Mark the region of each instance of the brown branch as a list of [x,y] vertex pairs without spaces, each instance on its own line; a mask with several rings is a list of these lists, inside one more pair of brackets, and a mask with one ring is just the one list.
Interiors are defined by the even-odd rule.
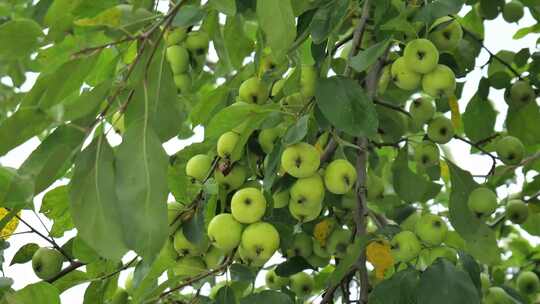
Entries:
[[492,165],[490,169],[490,170],[486,176],[491,176],[494,172],[495,170],[498,157],[489,152],[476,143],[473,142],[465,138],[458,135],[456,135],[453,137],[468,144],[474,147],[480,151],[484,154],[488,156],[492,159]]
[[69,266],[65,268],[55,276],[52,278],[48,280],[45,282],[52,283],[63,277],[73,271],[87,264],[77,261],[72,261]]
[[350,64],[351,60],[356,54],[361,41],[363,37],[365,31],[370,10],[370,0],[364,0],[364,4],[362,10],[362,14],[359,21],[358,25],[353,33],[351,50],[349,52],[344,74],[347,75],[350,73]]
[[412,117],[410,113],[402,108],[398,106],[394,105],[390,103],[375,99],[375,100],[372,101],[376,104],[390,109],[401,113],[409,117]]
[[331,137],[322,154],[320,158],[320,160],[321,164],[327,162],[332,156],[337,148],[338,145],[336,140],[332,137]]

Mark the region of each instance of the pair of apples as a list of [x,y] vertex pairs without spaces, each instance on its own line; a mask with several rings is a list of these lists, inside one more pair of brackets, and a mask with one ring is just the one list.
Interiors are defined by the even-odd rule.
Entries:
[[[468,202],[467,203],[470,210],[479,218],[489,217],[498,207],[497,196],[492,190],[486,187],[478,187],[471,192],[468,198]],[[527,220],[529,213],[529,208],[521,199],[512,199],[507,202],[505,212],[506,218],[516,224],[522,224]]]

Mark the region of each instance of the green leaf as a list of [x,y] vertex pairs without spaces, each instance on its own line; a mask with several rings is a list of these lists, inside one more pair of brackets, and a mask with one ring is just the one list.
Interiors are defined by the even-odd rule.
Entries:
[[378,304],[404,304],[415,303],[416,291],[419,280],[419,273],[415,270],[410,268],[398,272],[388,279],[386,279],[376,286],[369,296],[369,303]]
[[188,220],[182,224],[183,232],[188,240],[193,244],[202,245],[204,242],[206,234],[205,223],[205,207],[211,198],[206,196],[202,202],[199,206],[194,215]]
[[123,223],[119,220],[121,216],[118,199],[115,192],[115,170],[113,150],[104,137],[98,137],[84,150],[79,154],[75,162],[75,166],[70,186],[70,200],[72,220],[78,231],[78,235],[92,248],[102,256],[114,260],[119,260],[126,251],[123,239]]
[[399,197],[405,201],[410,203],[415,202],[424,202],[436,196],[439,192],[441,188],[441,185],[434,183],[415,173],[409,168],[407,158],[408,152],[408,147],[406,146],[400,150],[392,166],[394,188]]
[[481,99],[476,94],[469,102],[463,115],[464,131],[468,138],[475,142],[486,138],[493,134],[496,120],[497,114],[491,102],[488,100]]
[[74,226],[71,216],[69,200],[69,186],[60,186],[47,192],[43,198],[40,210],[40,213],[44,214],[48,218],[54,222],[51,231],[51,237],[62,237],[65,231],[71,230]]
[[116,153],[116,173],[117,177],[116,190],[120,205],[120,216],[123,227],[126,244],[144,258],[152,259],[161,249],[168,235],[167,216],[167,176],[168,158],[157,135],[146,121],[140,121],[129,126],[121,144]]
[[537,213],[529,212],[529,215],[525,223],[522,224],[522,228],[530,234],[536,236],[540,236],[540,213]]
[[10,264],[10,266],[14,264],[23,264],[30,261],[32,258],[34,253],[39,249],[39,245],[38,245],[34,243],[29,243],[24,245],[17,251]]
[[325,117],[329,121],[337,128],[352,136],[373,136],[377,133],[378,120],[374,105],[357,82],[351,79],[339,76],[335,76],[330,78],[324,79],[319,82],[316,89],[316,101],[318,106]]
[[540,128],[538,128],[538,123],[540,120],[540,107],[534,102],[532,102],[520,107],[509,107],[506,119],[506,124],[509,134],[518,138],[526,145],[534,145],[540,143]]
[[25,57],[32,53],[39,44],[39,40],[43,35],[41,27],[34,21],[30,19],[15,19],[6,22],[0,25],[0,41],[2,41],[2,46],[0,49],[0,59],[9,60]]
[[282,292],[270,290],[263,290],[263,291],[256,293],[250,295],[240,300],[240,304],[275,304],[279,303],[280,304],[293,304],[293,302],[289,296]]
[[480,265],[476,262],[472,256],[466,253],[460,251],[459,255],[462,266],[464,269],[468,274],[475,286],[480,296],[482,293],[481,279],[480,277],[481,269]]
[[295,256],[278,265],[275,270],[278,276],[287,277],[302,271],[306,269],[312,269],[312,267],[303,257],[299,256]]
[[106,98],[110,90],[111,86],[110,82],[105,82],[98,85],[91,90],[84,91],[78,98],[69,99],[60,106],[62,106],[63,114],[62,119],[65,121],[73,121],[95,113],[99,106]]
[[225,25],[223,29],[223,33],[225,48],[231,63],[234,68],[239,69],[241,68],[245,57],[249,56],[253,52],[254,46],[253,41],[248,38],[245,33],[243,27],[245,22],[241,15],[238,15],[233,17],[229,16],[226,21]]
[[73,287],[87,282],[89,278],[87,274],[85,272],[77,270],[75,270],[70,272],[64,276],[53,282],[53,284],[58,290],[61,293]]
[[24,176],[19,175],[14,169],[0,166],[0,206],[9,208],[18,209],[29,208],[34,205],[32,203],[33,197],[33,190],[34,186],[31,180]]
[[267,108],[269,107],[252,104],[240,103],[242,104],[234,104],[223,109],[216,114],[211,120],[205,130],[206,137],[212,139],[216,139],[224,133],[232,130],[248,120],[250,118],[258,116],[258,114],[264,113]]
[[221,86],[210,91],[202,92],[203,95],[199,96],[197,103],[195,104],[190,113],[190,119],[193,125],[207,125],[208,121],[215,115],[220,105],[225,105],[226,102],[229,96],[229,89],[225,86]]
[[364,235],[356,239],[351,246],[352,250],[348,251],[347,256],[340,261],[336,268],[329,277],[327,282],[327,286],[333,286],[338,285],[351,269],[358,260],[371,238],[370,236]]
[[58,289],[52,285],[43,281],[38,283],[28,285],[22,289],[17,291],[12,294],[6,294],[4,299],[7,301],[7,304],[61,304],[60,299],[60,295]]
[[479,186],[473,179],[470,173],[461,169],[448,160],[447,162],[450,169],[450,174],[452,187],[450,195],[449,208],[450,213],[449,218],[452,225],[459,234],[463,237],[466,242],[466,251],[482,263],[489,264],[496,263],[501,259],[494,232],[480,219],[473,214],[469,209],[467,205],[468,197],[473,190]]
[[479,295],[472,281],[467,273],[462,270],[457,268],[450,262],[443,259],[439,259],[434,263],[421,275],[417,291],[417,304],[430,304],[434,303],[445,304],[453,304],[457,303],[468,304],[477,304],[481,302]]
[[196,24],[200,22],[204,17],[206,13],[200,6],[192,5],[184,5],[179,11],[176,15],[171,24],[176,27],[188,27]]
[[230,16],[234,16],[235,15],[237,10],[236,5],[236,0],[210,0],[210,5],[220,12]]
[[464,0],[435,0],[423,7],[419,13],[415,17],[415,21],[422,21],[430,24],[433,21],[438,18],[448,15],[452,15],[456,14],[460,11],[464,4]]
[[236,298],[234,290],[232,287],[226,285],[219,289],[216,295],[215,300],[215,304],[229,304],[236,303]]
[[291,145],[301,141],[307,134],[308,131],[309,115],[305,115],[296,121],[297,122],[289,128],[287,130],[284,135],[282,139],[283,144],[287,146],[287,145]]
[[84,27],[107,27],[113,29],[134,33],[146,25],[153,20],[154,15],[145,9],[141,8],[134,10],[131,5],[121,4],[103,11],[99,14],[90,18],[84,18],[76,20],[74,23],[79,26]]
[[19,110],[5,120],[0,121],[0,138],[3,138],[0,142],[0,156],[2,156],[14,148],[25,142],[34,136],[45,130],[52,122],[51,118],[44,112],[35,108],[20,108]]
[[529,34],[540,33],[540,23],[539,25],[538,23],[531,26],[523,28],[521,28],[514,34],[513,39],[519,39],[523,38]]
[[[137,287],[132,294],[132,296],[135,300],[134,302],[138,303],[137,300],[142,299],[144,299],[157,284],[158,279],[162,273],[171,268],[176,264],[176,253],[170,242],[167,242],[161,250],[159,255],[153,262],[144,276],[140,280],[140,282]],[[138,276],[136,272],[135,277]]]
[[251,282],[255,280],[256,276],[256,274],[252,269],[245,265],[236,263],[235,264],[230,265],[229,270],[231,274],[231,279],[234,281],[238,281]]
[[371,46],[367,49],[358,53],[358,54],[351,59],[350,66],[358,72],[362,72],[366,70],[380,58],[384,53],[388,47],[391,41],[390,38],[386,40],[378,43]]
[[315,44],[320,44],[330,36],[338,27],[342,23],[345,16],[349,7],[350,1],[348,0],[339,0],[335,1],[328,1],[328,3],[318,9],[315,13],[312,19],[310,26],[311,35],[312,39]]
[[296,38],[296,31],[295,18],[291,4],[291,0],[275,0],[271,1],[263,0],[257,0],[256,11],[260,26],[265,35],[268,44],[277,58],[281,58],[288,50]]

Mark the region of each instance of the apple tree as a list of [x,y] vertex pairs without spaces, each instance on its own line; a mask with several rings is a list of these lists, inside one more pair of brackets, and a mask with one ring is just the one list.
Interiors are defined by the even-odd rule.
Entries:
[[[1,247],[3,276],[0,280],[0,304],[59,303],[62,292],[79,287],[78,303],[272,303],[475,304],[538,303],[540,299],[540,250],[534,238],[540,236],[540,51],[532,48],[495,52],[486,47],[484,34],[492,29],[486,21],[498,18],[514,24],[526,15],[540,22],[540,3],[536,0],[59,0],[5,0],[0,2],[0,157],[20,155],[29,142],[37,143],[17,167],[0,166]],[[449,152],[457,142],[482,164],[482,174],[473,173]],[[16,266],[27,269],[28,284],[23,287],[12,279],[9,269]],[[514,40],[539,34],[539,24],[517,30]],[[32,234],[36,240],[14,249],[8,246],[22,234]],[[464,82],[475,82],[473,98],[464,97]],[[36,215],[46,227],[33,224]],[[481,72],[479,81],[468,76]]]

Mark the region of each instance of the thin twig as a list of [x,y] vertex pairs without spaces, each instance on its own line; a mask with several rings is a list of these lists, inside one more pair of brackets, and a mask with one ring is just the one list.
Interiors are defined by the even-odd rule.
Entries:
[[350,64],[351,60],[356,54],[359,46],[364,34],[366,27],[367,22],[369,15],[370,9],[369,4],[370,6],[370,0],[364,0],[364,4],[362,10],[362,14],[359,21],[358,25],[355,30],[353,34],[351,50],[350,50],[344,72],[345,75],[348,75],[350,71]]
[[456,135],[453,137],[468,144],[474,147],[480,151],[484,154],[488,156],[492,159],[492,165],[490,169],[490,170],[486,176],[491,176],[494,172],[495,170],[498,157],[489,152],[476,143],[458,135]]
[[381,106],[388,108],[401,113],[408,116],[408,117],[412,117],[410,113],[402,108],[398,106],[392,104],[379,100],[376,99],[372,101],[374,103]]
[[327,162],[332,156],[337,148],[338,145],[336,140],[332,137],[331,137],[322,154],[320,158],[320,162],[323,163]]
[[52,278],[48,280],[45,280],[49,283],[52,283],[63,277],[73,271],[87,264],[77,261],[72,261],[69,266],[63,269],[62,271]]

